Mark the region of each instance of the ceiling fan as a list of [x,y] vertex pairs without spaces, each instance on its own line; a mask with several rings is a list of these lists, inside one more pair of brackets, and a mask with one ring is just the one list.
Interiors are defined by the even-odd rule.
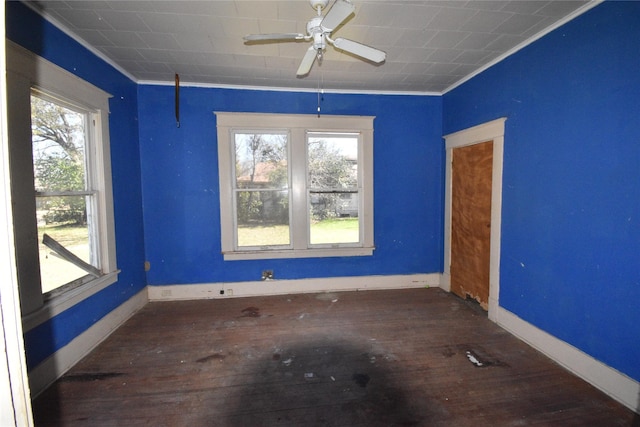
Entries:
[[307,24],[307,34],[297,33],[267,34],[251,34],[244,37],[245,42],[280,41],[295,41],[304,40],[313,42],[305,54],[297,71],[297,76],[302,77],[309,73],[316,58],[321,62],[327,42],[337,48],[375,63],[382,63],[386,57],[385,52],[352,40],[341,38],[331,39],[331,33],[353,13],[355,6],[348,0],[337,0],[323,18],[322,11],[328,4],[330,0],[310,0],[310,4],[317,12],[317,16],[311,19]]

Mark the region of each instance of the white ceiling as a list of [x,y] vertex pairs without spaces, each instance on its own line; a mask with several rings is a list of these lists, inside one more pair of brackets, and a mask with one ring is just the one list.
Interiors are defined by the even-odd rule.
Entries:
[[384,50],[387,54],[386,63],[376,65],[358,59],[328,46],[321,67],[316,63],[308,77],[296,78],[296,70],[311,42],[282,42],[246,45],[242,36],[251,33],[306,33],[306,22],[316,15],[308,0],[258,1],[241,0],[187,1],[156,1],[68,0],[26,2],[63,29],[104,57],[138,82],[173,82],[175,73],[179,73],[181,82],[211,85],[306,89],[317,89],[319,84],[326,90],[414,93],[441,93],[541,35],[594,6],[599,1],[457,0],[434,1],[384,0],[353,0],[356,12],[334,31],[333,36],[347,38]]

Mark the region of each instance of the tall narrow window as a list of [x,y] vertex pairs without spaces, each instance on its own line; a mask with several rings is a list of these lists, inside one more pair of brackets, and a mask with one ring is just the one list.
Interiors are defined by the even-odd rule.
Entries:
[[308,198],[310,206],[309,213],[309,237],[310,245],[332,245],[348,243],[360,243],[359,219],[360,215],[358,165],[359,134],[322,133],[308,132],[307,137]]
[[100,269],[96,243],[98,238],[95,225],[96,193],[93,187],[89,158],[91,153],[91,113],[85,110],[34,90],[31,97],[32,146],[40,263],[42,293],[46,293],[84,277],[94,271],[84,264]]
[[287,143],[288,137],[286,133],[251,133],[237,132],[234,136],[234,157],[235,177],[234,200],[236,224],[236,247],[240,249],[275,247],[281,246],[288,247],[291,243],[289,213],[290,200]]
[[17,273],[24,330],[28,331],[117,281],[118,272],[116,254],[112,188],[109,128],[109,94],[27,50],[7,40],[7,102],[13,107],[7,111],[10,154],[10,166]]

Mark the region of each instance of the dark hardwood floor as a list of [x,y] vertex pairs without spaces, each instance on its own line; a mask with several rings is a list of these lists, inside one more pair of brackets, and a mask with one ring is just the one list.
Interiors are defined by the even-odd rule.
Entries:
[[150,303],[33,402],[36,426],[414,426],[631,426],[639,421],[636,415],[489,321],[484,313],[458,298],[439,289],[354,292]]

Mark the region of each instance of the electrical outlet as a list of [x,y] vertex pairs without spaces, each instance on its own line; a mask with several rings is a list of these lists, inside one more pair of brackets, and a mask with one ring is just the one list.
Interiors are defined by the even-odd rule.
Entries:
[[274,274],[273,270],[263,270],[262,273],[261,280],[265,281],[268,280],[273,280],[274,278]]
[[227,289],[226,294],[229,296],[233,296],[233,289]]

